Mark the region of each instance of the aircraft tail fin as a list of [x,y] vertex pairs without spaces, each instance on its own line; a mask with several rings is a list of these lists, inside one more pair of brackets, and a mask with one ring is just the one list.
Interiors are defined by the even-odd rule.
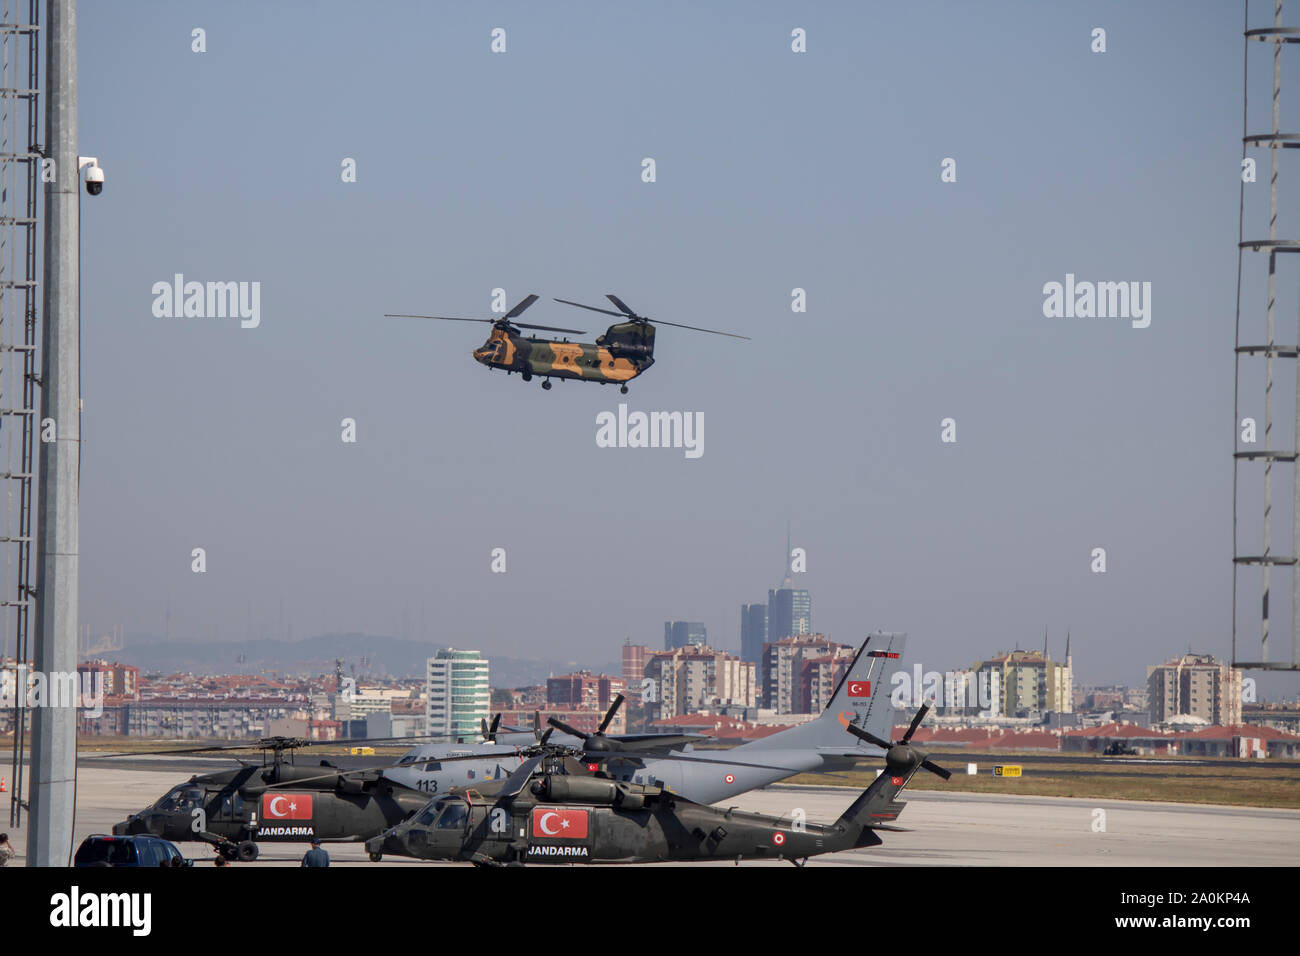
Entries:
[[865,745],[845,737],[844,730],[851,725],[859,727],[879,738],[888,739],[896,716],[891,700],[892,674],[902,667],[906,634],[877,632],[866,638],[822,713],[812,721],[745,745],[745,749],[785,749],[806,747],[850,751],[860,748],[865,756],[874,752]]

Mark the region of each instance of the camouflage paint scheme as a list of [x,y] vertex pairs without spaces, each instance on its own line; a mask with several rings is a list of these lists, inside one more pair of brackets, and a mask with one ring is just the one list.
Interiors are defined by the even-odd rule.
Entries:
[[612,325],[594,344],[552,340],[527,337],[499,326],[494,327],[484,345],[472,351],[475,360],[489,367],[522,373],[526,381],[535,375],[545,378],[576,379],[606,383],[626,383],[653,365],[654,327],[646,324],[629,322]]

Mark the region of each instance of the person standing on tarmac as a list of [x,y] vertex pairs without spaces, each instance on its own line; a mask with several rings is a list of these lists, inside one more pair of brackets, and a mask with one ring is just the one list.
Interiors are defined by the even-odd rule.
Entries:
[[312,847],[304,856],[301,863],[301,867],[328,867],[330,864],[329,857],[326,851],[322,848],[320,839],[312,839]]
[[16,852],[9,840],[7,833],[0,833],[0,866],[5,866],[11,858],[15,856]]

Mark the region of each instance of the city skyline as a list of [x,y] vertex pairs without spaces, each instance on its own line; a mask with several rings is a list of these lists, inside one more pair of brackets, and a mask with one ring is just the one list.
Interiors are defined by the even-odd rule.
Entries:
[[[959,661],[980,649],[1070,629],[1081,681],[1127,681],[1186,645],[1229,654],[1233,301],[1241,142],[1240,10],[1220,5],[880,9],[754,4],[745,16],[669,4],[654,18],[590,3],[553,13],[509,2],[491,10],[403,6],[406,29],[392,36],[333,30],[349,7],[205,9],[206,51],[191,49],[192,13],[163,4],[80,10],[80,141],[108,178],[82,219],[83,415],[80,619],[94,629],[204,641],[272,635],[397,634],[525,657],[601,660],[625,637],[651,644],[665,619],[700,621],[727,649],[740,649],[735,609],[771,588],[775,547],[789,527],[809,569],[795,579],[817,596],[815,629],[847,644],[876,629],[906,631],[923,661]],[[655,319],[740,332],[749,342],[662,327],[653,368],[629,392],[563,381],[549,392],[475,364],[478,328],[382,318],[389,311],[490,317],[496,289],[510,302],[538,293],[530,320],[569,326],[579,314],[550,298],[596,301],[611,291]],[[598,445],[597,418],[622,404],[702,417],[703,452]],[[196,282],[260,283],[259,321],[157,314],[153,289],[179,275]],[[1142,321],[1051,315],[1043,289],[1069,280],[1138,283]],[[1059,118],[1071,141],[1009,137],[1027,113]],[[922,35],[946,70],[927,73],[894,37]],[[383,64],[372,88],[337,68],[360,55]],[[1092,18],[1104,20],[1111,48],[1091,50]],[[501,19],[509,52],[493,55],[487,38]],[[1269,693],[1294,692],[1291,677],[1259,678]],[[793,27],[808,31],[806,53],[791,52]]]

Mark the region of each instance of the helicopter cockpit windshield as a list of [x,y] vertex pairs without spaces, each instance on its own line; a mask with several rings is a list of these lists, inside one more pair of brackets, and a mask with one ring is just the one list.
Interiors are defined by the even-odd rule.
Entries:
[[431,803],[420,813],[414,822],[423,826],[432,826],[436,820],[436,829],[462,829],[465,825],[468,818],[468,807],[464,801],[453,798],[442,798],[435,803]]
[[195,787],[187,786],[179,786],[174,788],[161,798],[155,805],[156,809],[168,811],[177,810],[190,810],[203,807],[203,790]]

